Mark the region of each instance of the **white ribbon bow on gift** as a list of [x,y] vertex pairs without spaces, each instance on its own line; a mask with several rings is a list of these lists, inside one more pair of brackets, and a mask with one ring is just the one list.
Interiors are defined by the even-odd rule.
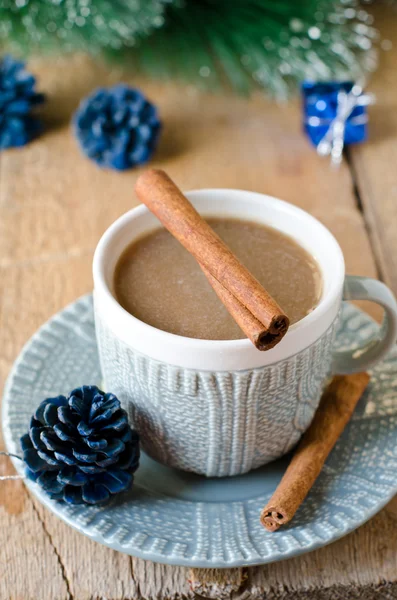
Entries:
[[[356,106],[367,106],[375,103],[375,96],[372,94],[363,94],[363,85],[358,83],[354,84],[350,92],[339,90],[337,97],[337,109],[335,118],[331,120],[327,131],[317,146],[317,151],[320,156],[331,156],[331,164],[338,167],[342,161],[346,123]],[[352,120],[353,124],[360,125],[366,123],[368,119],[367,115],[359,115]],[[309,117],[308,122],[309,125],[316,126],[323,124],[323,121],[317,117]]]

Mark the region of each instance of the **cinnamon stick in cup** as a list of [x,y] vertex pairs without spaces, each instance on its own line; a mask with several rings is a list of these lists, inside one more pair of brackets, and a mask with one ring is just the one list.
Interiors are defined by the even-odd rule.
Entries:
[[244,332],[259,350],[267,350],[275,346],[282,338],[288,330],[289,320],[275,301],[245,267],[240,262],[226,245],[199,214],[165,172],[153,169],[145,172],[137,180],[135,190],[138,197],[184,247],[196,258],[214,289],[231,314]]
[[261,512],[260,519],[263,526],[270,532],[276,531],[281,526],[289,522],[293,517],[310,490],[319,474],[330,452],[346,426],[359,400],[367,386],[370,378],[368,374],[364,372],[350,375],[335,376],[323,395],[313,421],[303,437],[281,481],[269,502]]
[[272,346],[268,346],[268,332],[260,322],[252,314],[248,309],[235,298],[235,296],[220,284],[211,274],[206,268],[200,265],[209,282],[220,299],[236,322],[246,335],[259,350],[266,350],[275,345],[273,342]]

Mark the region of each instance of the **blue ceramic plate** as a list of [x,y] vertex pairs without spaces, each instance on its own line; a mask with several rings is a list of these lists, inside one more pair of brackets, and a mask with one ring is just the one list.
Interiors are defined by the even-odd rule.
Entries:
[[[383,507],[397,491],[397,348],[373,372],[370,386],[358,406],[353,418],[332,453],[308,497],[290,525],[274,533],[269,533],[260,525],[259,514],[277,485],[289,460],[283,459],[243,476],[223,479],[210,479],[165,468],[144,455],[132,491],[120,496],[104,507],[70,506],[49,499],[36,484],[26,481],[26,485],[46,506],[67,523],[92,539],[125,553],[159,562],[186,566],[219,568],[262,564],[290,557],[319,548],[341,537],[358,527]],[[83,384],[102,384],[95,337],[91,295],[80,299],[55,316],[38,331],[27,344],[15,364],[8,380],[3,405],[3,426],[6,445],[9,452],[21,454],[19,439],[27,430],[30,417],[41,400],[47,397],[67,393],[72,389]],[[343,325],[337,341],[339,347],[357,346],[376,326],[370,318],[353,306],[345,305],[343,312]],[[18,472],[24,471],[20,461],[13,461]]]

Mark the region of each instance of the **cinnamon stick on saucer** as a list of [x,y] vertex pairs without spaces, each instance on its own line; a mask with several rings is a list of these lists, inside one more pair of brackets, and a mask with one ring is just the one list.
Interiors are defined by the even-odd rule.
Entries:
[[359,400],[368,384],[370,377],[366,372],[349,375],[335,376],[323,395],[313,421],[303,437],[281,481],[269,502],[261,512],[260,519],[263,526],[270,532],[275,531],[281,526],[289,522],[293,517],[312,487],[322,468],[327,457],[346,426]]
[[277,344],[287,332],[289,320],[275,301],[248,270],[244,267],[227,246],[195,209],[165,172],[153,169],[145,172],[137,180],[135,190],[138,197],[184,247],[196,258],[218,296],[249,339],[261,350],[268,350]]

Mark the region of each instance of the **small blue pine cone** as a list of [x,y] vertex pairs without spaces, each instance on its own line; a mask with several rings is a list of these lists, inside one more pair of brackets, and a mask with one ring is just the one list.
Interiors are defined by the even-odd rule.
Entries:
[[12,147],[23,146],[41,133],[43,127],[41,121],[32,114],[32,110],[44,102],[45,96],[35,91],[36,80],[34,76],[26,71],[24,63],[16,60],[8,55],[0,59],[0,150]]
[[83,386],[72,391],[68,398],[62,395],[44,400],[38,407],[31,420],[29,432],[21,438],[27,477],[36,482],[54,499],[63,500],[72,504],[97,504],[107,501],[112,495],[128,489],[133,484],[133,474],[139,466],[139,438],[137,432],[129,426],[126,412],[121,408],[119,400],[112,394],[103,392],[95,386]]
[[122,170],[145,164],[151,157],[155,150],[160,134],[161,126],[156,107],[148,101],[140,91],[123,84],[119,84],[109,89],[100,88],[82,101],[73,118],[75,134],[84,153],[101,167]]

